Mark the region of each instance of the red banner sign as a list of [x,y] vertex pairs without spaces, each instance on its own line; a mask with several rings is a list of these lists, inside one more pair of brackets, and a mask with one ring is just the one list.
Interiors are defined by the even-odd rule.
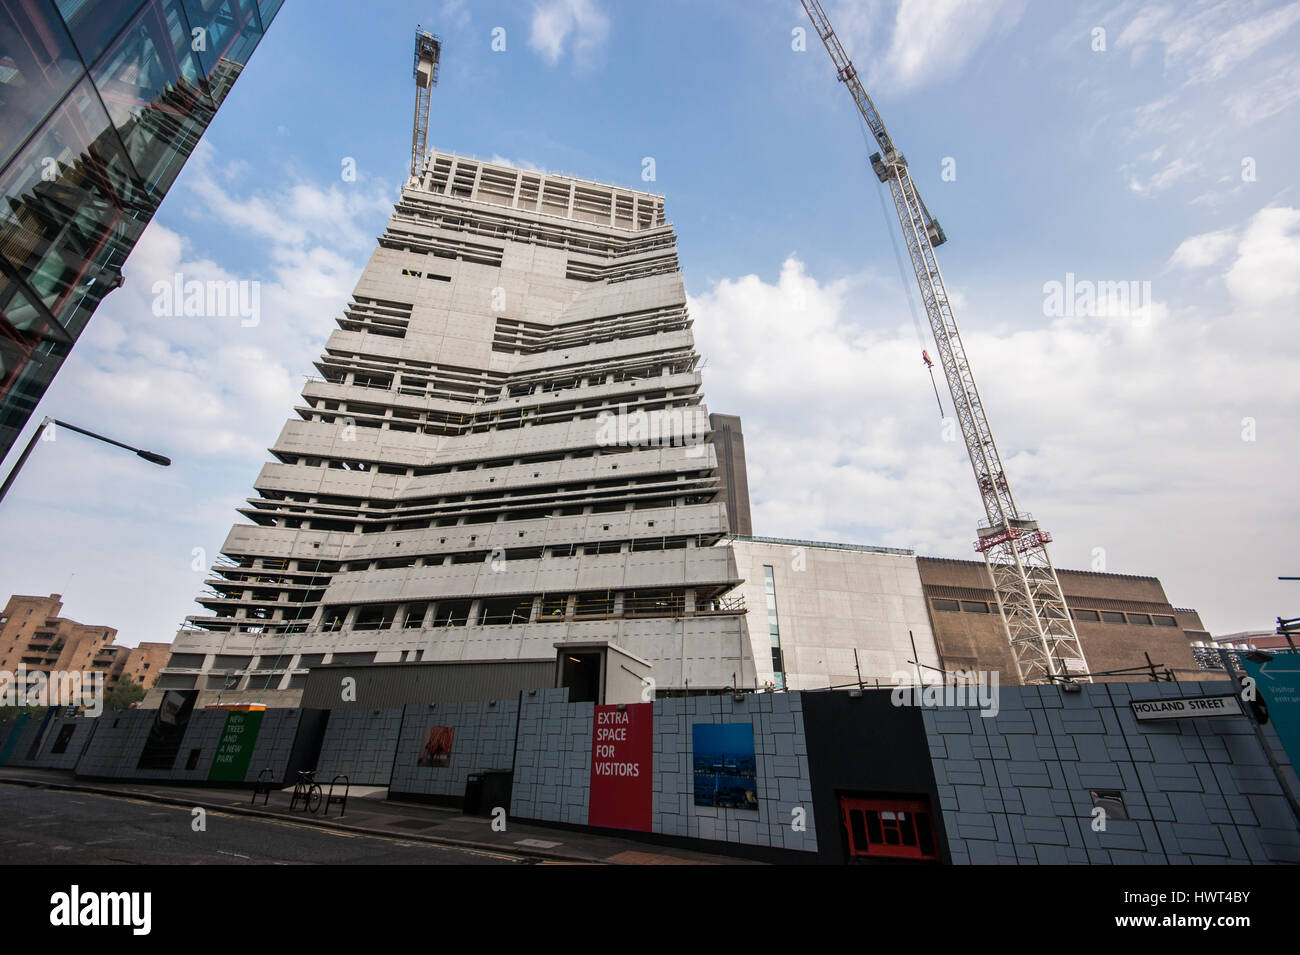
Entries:
[[594,717],[588,825],[642,831],[651,831],[653,792],[653,702],[621,705],[599,705],[595,707]]

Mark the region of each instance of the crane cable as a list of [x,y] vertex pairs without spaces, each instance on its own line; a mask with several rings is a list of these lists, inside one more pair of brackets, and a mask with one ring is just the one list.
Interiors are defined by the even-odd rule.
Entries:
[[[876,189],[886,233],[889,237],[893,251],[903,292],[907,302],[914,331],[921,350],[922,360],[930,376],[940,415],[940,420],[944,420],[944,412],[933,371],[933,364],[925,348],[925,340],[913,295],[913,288],[907,277],[900,250],[883,196],[883,183],[878,180]],[[871,146],[866,127],[865,121],[859,112],[859,126],[868,155],[871,153]]]

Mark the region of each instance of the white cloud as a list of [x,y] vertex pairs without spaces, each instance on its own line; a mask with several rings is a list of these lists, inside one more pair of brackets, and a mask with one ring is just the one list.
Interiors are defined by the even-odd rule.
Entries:
[[1271,118],[1289,107],[1300,99],[1300,63],[1288,62],[1286,58],[1277,58],[1270,62],[1267,76],[1257,83],[1246,84],[1225,98],[1225,104],[1236,120],[1244,126],[1252,125]]
[[[1239,305],[1249,308],[1268,309],[1300,299],[1300,209],[1274,207],[1265,209],[1256,215],[1244,231],[1237,250],[1237,257],[1224,276],[1227,288]],[[1288,338],[1294,338],[1287,327]]]
[[[1259,626],[1275,614],[1275,575],[1291,556],[1285,539],[1265,529],[1295,527],[1300,511],[1290,486],[1300,452],[1288,435],[1300,408],[1300,388],[1289,371],[1300,351],[1287,317],[1300,302],[1296,210],[1264,210],[1252,218],[1220,261],[1232,259],[1224,280],[1234,296],[1217,309],[1200,302],[1157,302],[1146,323],[1120,317],[1060,319],[1036,328],[1000,331],[977,311],[957,316],[1017,498],[1055,534],[1058,566],[1088,569],[1095,546],[1105,548],[1111,571],[1159,575],[1175,605],[1194,605],[1215,632]],[[943,441],[931,389],[904,314],[872,315],[870,303],[881,298],[861,280],[821,283],[791,258],[774,284],[752,275],[720,282],[690,302],[699,351],[710,358],[704,383],[710,409],[743,416],[756,533],[910,547],[922,553],[976,559],[970,545],[981,510],[963,444]],[[1254,420],[1258,441],[1242,441],[1243,420]],[[944,406],[951,415],[951,402],[940,376]]]
[[493,153],[488,162],[494,164],[506,165],[515,168],[529,171],[540,172],[547,172],[546,169],[528,160],[516,159],[510,159]]
[[564,53],[566,46],[572,37],[572,51],[578,65],[587,65],[595,52],[603,45],[609,34],[609,19],[594,0],[548,0],[534,5],[530,29],[529,45],[550,65],[556,65]]
[[1234,249],[1237,239],[1233,230],[1221,230],[1190,237],[1182,242],[1171,256],[1170,263],[1174,267],[1188,269],[1199,269],[1220,263]]
[[1200,169],[1200,165],[1180,157],[1175,159],[1160,170],[1143,179],[1131,176],[1129,183],[1130,190],[1141,195],[1147,195],[1160,192],[1190,177]]
[[1160,4],[1147,5],[1138,10],[1116,40],[1116,49],[1131,49],[1135,60],[1149,47],[1161,47],[1166,73],[1182,75],[1186,84],[1197,84],[1219,80],[1256,56],[1261,50],[1287,34],[1300,19],[1300,3],[1293,2],[1269,11],[1258,12],[1258,5],[1231,0],[1208,2],[1202,1],[1189,8]]
[[[847,51],[865,77],[870,92],[903,90],[946,79],[956,74],[989,37],[1014,27],[1024,13],[1024,0],[900,0],[896,3],[874,0],[868,3],[837,4],[826,13]],[[892,24],[887,33],[876,28],[882,23]]]

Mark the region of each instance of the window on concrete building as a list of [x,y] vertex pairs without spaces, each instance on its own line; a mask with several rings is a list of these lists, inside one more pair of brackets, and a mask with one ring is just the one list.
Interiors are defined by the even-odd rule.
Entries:
[[959,612],[961,608],[958,600],[935,598],[931,601],[934,609],[938,611]]
[[773,682],[776,688],[784,688],[786,684],[780,637],[779,619],[775,592],[774,569],[772,565],[764,565],[765,596],[774,675]]
[[1156,626],[1167,627],[1177,627],[1178,625],[1175,617],[1166,615],[1153,615],[1154,622]]
[[1151,626],[1152,622],[1149,614],[1133,614],[1131,613],[1127,615],[1127,620],[1129,624],[1144,626]]
[[615,604],[615,597],[612,591],[598,592],[580,593],[576,595],[575,606],[575,616],[607,616],[613,613]]
[[890,798],[872,799],[842,796],[839,802],[851,859],[866,857],[939,860],[930,808],[927,800]]
[[1101,621],[1112,624],[1122,624],[1126,623],[1125,615],[1119,612],[1101,611]]
[[1094,610],[1073,610],[1072,612],[1075,619],[1078,621],[1099,622],[1101,617],[1098,612]]
[[420,603],[407,605],[404,622],[403,624],[404,628],[417,628],[421,626],[428,607],[428,603]]
[[968,601],[964,600],[960,602],[962,611],[969,613],[990,613],[988,603],[980,601]]
[[498,625],[523,624],[529,622],[533,600],[531,596],[515,597],[485,598],[480,603],[480,613],[479,624],[484,625]]
[[459,600],[453,600],[439,601],[435,608],[433,626],[438,627],[458,627],[467,625],[471,602],[468,598]]
[[371,605],[361,607],[358,611],[353,626],[353,630],[385,630],[390,628],[394,618],[395,608],[390,605]]

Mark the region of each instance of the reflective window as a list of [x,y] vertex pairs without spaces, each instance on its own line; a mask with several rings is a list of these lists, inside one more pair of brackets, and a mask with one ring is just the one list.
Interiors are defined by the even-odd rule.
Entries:
[[184,9],[188,18],[191,36],[191,45],[200,47],[196,51],[201,61],[204,74],[209,80],[213,102],[220,103],[263,35],[262,22],[255,3],[250,0],[184,0]]
[[17,0],[0,0],[0,156],[5,162],[18,150],[56,103],[83,75],[82,64],[72,43],[58,18],[46,12],[45,5]]
[[[120,267],[148,219],[147,205],[132,178],[120,144],[89,81],[83,81],[70,95],[23,152],[0,174],[0,247],[8,261],[22,273],[43,304],[73,336],[78,334],[99,300],[119,281]],[[0,285],[0,304],[7,300],[7,291]]]
[[92,64],[143,4],[143,0],[55,0],[55,4],[64,19],[84,63]]
[[139,178],[159,203],[213,116],[214,108],[200,86],[200,64],[191,48],[185,18],[177,2],[171,0],[150,5],[128,26],[90,72]]

